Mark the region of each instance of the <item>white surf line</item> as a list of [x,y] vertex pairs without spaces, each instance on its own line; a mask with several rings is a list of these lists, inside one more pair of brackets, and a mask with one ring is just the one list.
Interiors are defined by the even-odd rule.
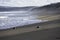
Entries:
[[0,19],[8,18],[8,16],[0,16]]
[[9,11],[5,12],[0,12],[0,14],[3,13],[26,13],[28,11]]

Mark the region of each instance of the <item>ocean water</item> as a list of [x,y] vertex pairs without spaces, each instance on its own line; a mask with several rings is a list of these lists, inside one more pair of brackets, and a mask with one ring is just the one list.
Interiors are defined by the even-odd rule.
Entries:
[[28,13],[0,13],[0,29],[6,29],[16,27],[20,26],[21,27],[25,25],[27,25],[37,23],[46,21],[47,20],[43,20],[37,19],[35,15],[32,15]]

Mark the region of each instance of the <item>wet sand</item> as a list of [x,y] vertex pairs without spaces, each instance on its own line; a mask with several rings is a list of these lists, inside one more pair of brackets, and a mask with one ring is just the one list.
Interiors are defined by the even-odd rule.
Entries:
[[12,36],[0,37],[0,40],[60,40],[60,27],[55,27],[57,28],[53,28],[41,30],[29,32],[24,33],[15,35],[13,36],[12,34]]

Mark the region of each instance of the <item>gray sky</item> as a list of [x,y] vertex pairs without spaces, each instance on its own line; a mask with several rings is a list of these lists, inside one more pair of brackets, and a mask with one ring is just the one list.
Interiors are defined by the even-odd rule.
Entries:
[[53,3],[60,2],[60,0],[0,0],[0,5],[5,6],[16,6],[20,7],[25,6],[41,6]]

